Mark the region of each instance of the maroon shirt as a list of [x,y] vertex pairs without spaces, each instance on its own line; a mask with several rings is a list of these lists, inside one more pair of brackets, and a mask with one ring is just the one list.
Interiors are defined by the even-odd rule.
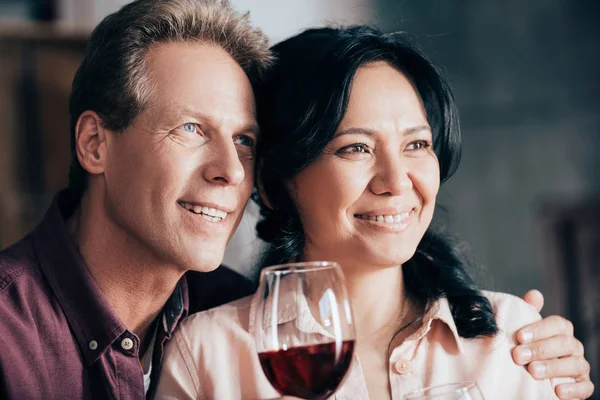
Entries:
[[[139,358],[140,341],[115,314],[92,278],[67,231],[65,221],[76,208],[64,191],[55,200],[37,229],[18,243],[0,252],[0,399],[144,399],[143,373]],[[206,309],[250,294],[253,290],[252,284],[240,275],[223,266],[214,271],[206,274],[188,272],[181,280],[158,318],[158,328],[153,356],[152,381],[148,395],[150,399],[156,384],[165,345],[181,320],[189,313]]]

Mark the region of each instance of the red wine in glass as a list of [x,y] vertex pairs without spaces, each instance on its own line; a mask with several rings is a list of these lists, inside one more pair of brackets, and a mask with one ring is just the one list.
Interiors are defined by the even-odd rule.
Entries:
[[[341,383],[351,363],[354,349],[354,340],[342,341],[340,346],[334,342],[288,348],[287,350],[269,351],[258,354],[264,373],[278,392],[306,399],[325,399],[332,395]],[[340,347],[340,352],[335,350]]]
[[338,264],[329,262],[307,262],[279,265],[262,269],[259,287],[253,303],[254,314],[252,318],[257,351],[261,365],[267,379],[280,394],[315,400],[321,400],[330,397],[342,384],[351,364],[354,355],[355,335],[352,313],[343,275]]

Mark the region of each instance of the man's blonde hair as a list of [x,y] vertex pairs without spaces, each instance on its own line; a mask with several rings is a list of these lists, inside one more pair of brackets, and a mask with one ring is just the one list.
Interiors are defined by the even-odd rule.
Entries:
[[267,38],[261,31],[250,24],[248,12],[244,14],[232,9],[227,0],[136,0],[105,18],[92,32],[84,59],[74,78],[70,102],[72,163],[69,174],[69,187],[81,196],[87,184],[87,172],[80,166],[75,150],[75,127],[79,117],[85,110],[93,110],[99,114],[105,127],[116,132],[123,132],[152,99],[153,93],[146,68],[146,54],[153,45],[168,42],[203,42],[221,47],[241,66],[253,83],[259,79],[270,63],[271,57]]

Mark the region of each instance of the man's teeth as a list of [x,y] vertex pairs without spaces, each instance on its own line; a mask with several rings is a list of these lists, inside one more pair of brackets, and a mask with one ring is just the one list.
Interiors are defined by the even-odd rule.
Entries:
[[360,219],[369,220],[389,224],[396,224],[401,223],[405,221],[409,218],[409,212],[402,213],[393,215],[379,215],[375,216],[363,215],[357,214],[356,217]]
[[202,216],[204,218],[211,221],[218,222],[222,220],[227,216],[227,212],[213,208],[208,208],[210,207],[188,204],[190,203],[180,202],[180,204],[189,211]]

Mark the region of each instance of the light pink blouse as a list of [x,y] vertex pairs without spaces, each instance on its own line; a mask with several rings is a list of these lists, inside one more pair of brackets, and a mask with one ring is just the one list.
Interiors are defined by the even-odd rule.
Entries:
[[[525,325],[541,319],[533,307],[516,297],[504,293],[484,292],[496,314],[496,321],[501,332],[493,338],[467,339],[459,337],[447,299],[439,299],[425,316],[421,328],[391,352],[388,371],[393,399],[401,399],[402,394],[423,387],[461,381],[476,381],[486,400],[518,400],[557,399],[553,389],[556,384],[567,380],[534,380],[524,368],[513,363],[510,350],[515,346],[515,332]],[[255,306],[252,296],[220,307],[191,316],[181,324],[167,348],[156,395],[156,399],[214,399],[225,400],[248,399],[270,399],[279,397],[264,375],[255,349],[252,321]],[[347,377],[339,390],[332,398],[337,400],[358,399],[369,399],[360,363],[356,354]],[[292,318],[280,315],[281,324],[304,324],[304,318]],[[314,332],[314,325],[306,328]]]

